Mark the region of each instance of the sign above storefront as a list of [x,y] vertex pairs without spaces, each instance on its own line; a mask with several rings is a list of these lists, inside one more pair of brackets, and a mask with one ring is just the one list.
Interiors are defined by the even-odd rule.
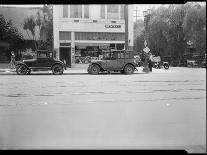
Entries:
[[105,25],[105,28],[121,28],[121,25]]
[[86,49],[86,46],[77,46],[77,49]]

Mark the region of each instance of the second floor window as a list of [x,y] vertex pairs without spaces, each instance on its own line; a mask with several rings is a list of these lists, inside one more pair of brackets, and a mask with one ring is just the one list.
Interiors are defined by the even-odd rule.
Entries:
[[107,19],[118,19],[119,17],[119,9],[118,5],[108,5],[107,8]]
[[82,5],[71,5],[70,8],[70,18],[82,18]]
[[121,5],[120,8],[120,18],[123,19],[124,19],[124,5]]
[[105,19],[105,5],[101,5],[101,19]]
[[63,18],[67,18],[68,16],[68,5],[63,5]]
[[84,5],[84,18],[89,18],[89,5]]

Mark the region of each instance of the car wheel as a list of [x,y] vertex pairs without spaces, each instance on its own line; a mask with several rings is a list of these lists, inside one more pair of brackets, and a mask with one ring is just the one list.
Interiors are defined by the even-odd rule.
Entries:
[[90,70],[90,73],[93,74],[98,74],[100,71],[100,67],[96,65],[93,65]]
[[18,65],[16,68],[16,73],[19,75],[26,75],[27,73],[28,68],[24,65]]
[[169,65],[167,64],[165,64],[164,67],[165,69],[169,69]]
[[124,69],[125,74],[132,74],[134,71],[134,67],[131,65],[126,65]]
[[62,75],[63,73],[63,67],[61,65],[57,64],[52,67],[52,71],[54,75]]

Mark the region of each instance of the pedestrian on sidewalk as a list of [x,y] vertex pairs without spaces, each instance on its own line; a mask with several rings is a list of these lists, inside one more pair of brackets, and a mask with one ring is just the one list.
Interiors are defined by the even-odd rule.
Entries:
[[152,65],[153,57],[151,53],[149,53],[148,65],[150,72],[152,72],[152,68],[153,64]]
[[11,60],[9,65],[10,69],[15,69],[15,63],[16,65],[15,60],[15,56],[14,51],[11,51]]

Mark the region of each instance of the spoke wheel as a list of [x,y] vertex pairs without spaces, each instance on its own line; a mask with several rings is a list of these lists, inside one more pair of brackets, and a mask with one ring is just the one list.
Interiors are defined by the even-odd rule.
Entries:
[[63,67],[61,65],[57,64],[58,65],[54,65],[52,68],[52,71],[54,75],[59,75],[63,74]]
[[131,65],[126,65],[124,69],[125,74],[132,74],[134,71],[134,67]]
[[95,65],[94,64],[91,68],[90,73],[93,74],[97,74],[101,71],[100,70],[99,66]]
[[23,75],[27,74],[27,70],[28,70],[26,66],[24,65],[19,65],[16,67],[16,71],[18,75]]

